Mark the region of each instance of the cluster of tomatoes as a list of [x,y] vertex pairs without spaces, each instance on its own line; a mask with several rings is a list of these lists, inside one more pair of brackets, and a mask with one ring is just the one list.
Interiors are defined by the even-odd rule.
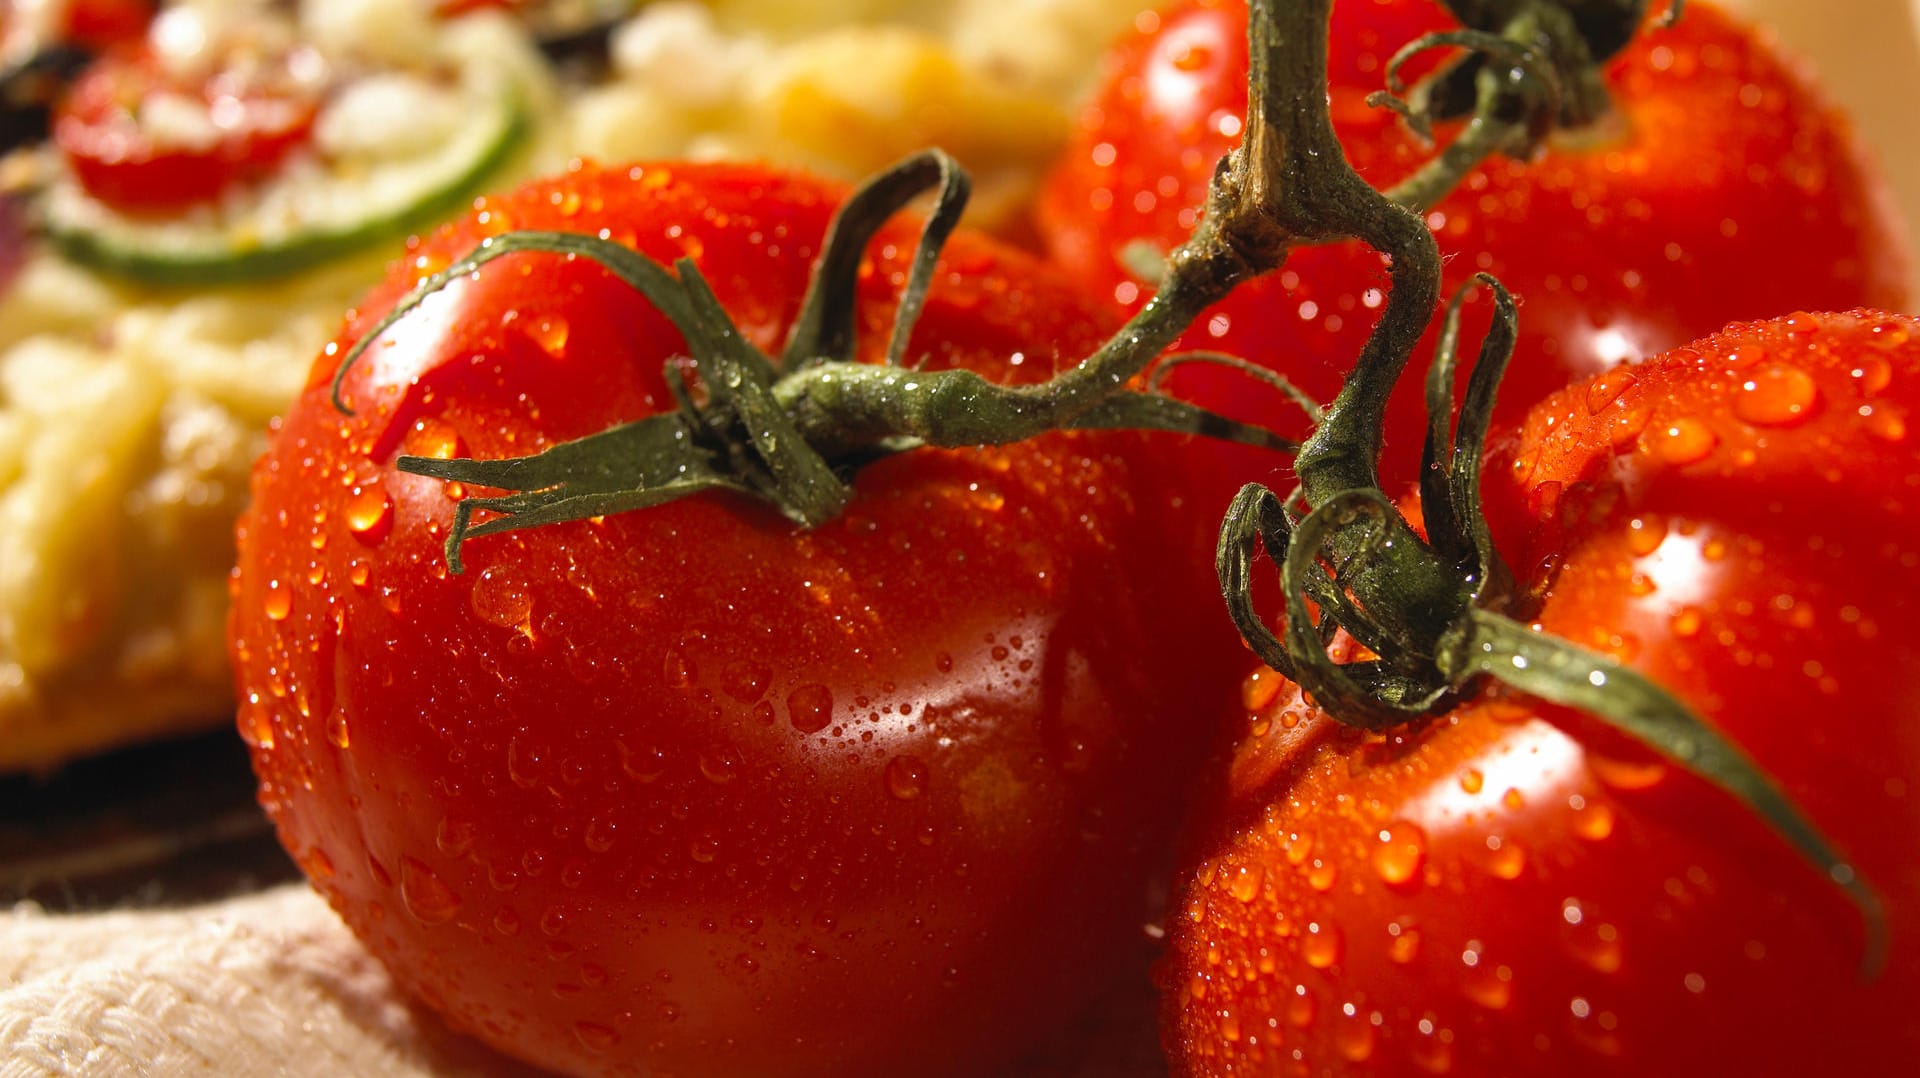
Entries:
[[[1560,134],[1537,160],[1488,163],[1427,215],[1457,275],[1492,271],[1524,299],[1485,484],[1488,521],[1542,629],[1639,669],[1742,745],[1885,903],[1885,955],[1842,892],[1725,793],[1579,713],[1499,691],[1386,735],[1348,731],[1237,644],[1212,581],[1212,536],[1233,487],[1284,478],[1285,458],[1162,435],[1072,430],[1002,447],[891,454],[860,469],[845,513],[806,532],[766,507],[719,494],[471,541],[457,576],[442,554],[464,487],[395,469],[396,457],[511,457],[677,407],[682,343],[665,318],[590,260],[520,254],[459,278],[389,330],[331,393],[338,357],[423,277],[509,228],[594,232],[665,262],[692,259],[747,341],[775,355],[794,326],[841,189],[753,165],[587,167],[497,198],[430,238],[350,316],[258,466],[235,579],[232,645],[264,803],[312,881],[412,992],[500,1049],[570,1074],[1002,1074],[1138,965],[1142,927],[1158,940],[1164,1047],[1178,1074],[1886,1074],[1920,1050],[1920,856],[1920,740],[1905,719],[1920,698],[1920,546],[1909,520],[1920,468],[1907,423],[1920,398],[1920,321],[1895,315],[1790,313],[1904,305],[1905,264],[1881,191],[1816,93],[1746,31],[1701,4],[1673,29],[1649,30],[1607,67],[1614,110],[1599,128]],[[1039,204],[1047,261],[963,233],[953,238],[904,354],[910,366],[1034,384],[1088,356],[1150,289],[1128,267],[1181,241],[1245,114],[1245,9],[1223,0],[1141,16]],[[1379,255],[1346,245],[1303,250],[1196,321],[1183,344],[1237,353],[1330,398],[1388,288]],[[1332,110],[1355,167],[1384,186],[1429,151],[1367,98],[1396,48],[1448,22],[1430,0],[1349,0],[1334,6]],[[859,274],[856,351],[880,362],[915,242],[902,224],[881,232]],[[1408,483],[1423,417],[1397,405],[1385,434],[1387,483]],[[1244,416],[1259,398],[1195,366],[1181,392]]]

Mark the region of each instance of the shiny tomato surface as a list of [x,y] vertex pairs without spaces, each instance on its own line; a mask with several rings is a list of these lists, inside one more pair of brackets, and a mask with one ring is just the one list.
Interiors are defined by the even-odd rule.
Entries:
[[[1499,399],[1506,420],[1567,382],[1721,329],[1729,321],[1862,305],[1904,310],[1907,259],[1889,194],[1850,132],[1801,67],[1748,27],[1705,3],[1693,3],[1673,29],[1648,28],[1604,68],[1615,109],[1595,127],[1556,133],[1536,161],[1495,160],[1476,170],[1426,218],[1448,260],[1447,293],[1482,271],[1496,275],[1521,298],[1521,341]],[[1126,267],[1129,246],[1167,251],[1190,234],[1216,161],[1239,142],[1246,99],[1246,9],[1242,0],[1189,0],[1140,19],[1109,56],[1105,76],[1039,201],[1039,228],[1053,257],[1128,308],[1144,303],[1150,286]],[[1282,269],[1242,288],[1198,321],[1181,347],[1224,350],[1279,371],[1320,401],[1331,400],[1377,318],[1388,282],[1381,258],[1361,244],[1295,250]],[[1366,95],[1384,87],[1386,63],[1403,44],[1452,23],[1433,0],[1344,0],[1333,6],[1330,87],[1334,122],[1354,168],[1380,188],[1402,180],[1431,155],[1391,112],[1367,106]],[[1390,480],[1410,480],[1418,463],[1424,419],[1417,377],[1406,381],[1389,418],[1385,472]],[[1270,393],[1218,368],[1191,367],[1172,380],[1183,393],[1244,416]],[[1434,342],[1431,334],[1412,362],[1423,372]],[[1408,67],[1409,77],[1432,69],[1430,55]],[[1304,430],[1304,418],[1279,410],[1281,422]]]
[[[264,805],[314,883],[405,985],[464,1027],[517,1056],[572,1074],[821,1075],[984,1073],[1065,1025],[1158,915],[1150,891],[1208,744],[1205,695],[1232,683],[1238,659],[1172,482],[1178,440],[1116,433],[1053,435],[1007,448],[909,452],[861,470],[845,514],[807,533],[767,507],[720,495],[468,542],[465,575],[448,574],[441,547],[464,489],[394,470],[395,455],[513,457],[674,406],[661,371],[684,347],[661,315],[589,260],[518,254],[460,279],[373,345],[343,383],[349,417],[327,401],[339,347],[329,346],[256,469],[234,585],[231,644]],[[841,188],[752,166],[664,165],[576,172],[497,198],[427,241],[353,314],[338,346],[354,341],[420,276],[507,228],[597,232],[663,260],[692,258],[749,340],[778,353]],[[1036,381],[1100,343],[1110,315],[1024,257],[963,233],[950,244],[906,358],[929,369],[965,365],[999,380]],[[858,285],[861,356],[880,357],[917,232],[904,224],[876,239]]]
[[1891,941],[1880,970],[1864,974],[1865,921],[1838,889],[1732,798],[1580,714],[1497,691],[1417,728],[1375,737],[1344,731],[1268,670],[1246,683],[1252,728],[1175,896],[1164,1033],[1178,1075],[1893,1075],[1920,1053],[1920,856],[1920,546],[1914,522],[1920,458],[1910,426],[1920,405],[1920,320],[1859,312],[1745,325],[1554,395],[1537,407],[1488,472],[1501,536],[1545,594],[1537,627],[1623,661],[1659,682],[1745,749],[1839,848],[1884,904]]

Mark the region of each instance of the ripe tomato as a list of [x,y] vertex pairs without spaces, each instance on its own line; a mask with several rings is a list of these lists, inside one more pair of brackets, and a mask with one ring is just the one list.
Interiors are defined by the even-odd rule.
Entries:
[[1837,889],[1729,796],[1601,728],[1590,716],[1493,693],[1419,729],[1373,738],[1340,729],[1269,672],[1248,683],[1255,732],[1241,747],[1228,792],[1175,896],[1164,1033],[1180,1074],[1558,1075],[1893,1074],[1920,1049],[1911,1003],[1920,987],[1920,741],[1910,720],[1920,681],[1920,550],[1912,539],[1920,456],[1906,426],[1920,404],[1920,320],[1858,312],[1750,324],[1558,393],[1537,407],[1487,479],[1506,502],[1495,519],[1510,546],[1543,555],[1543,630],[1617,657],[1658,681],[1743,747],[1839,847],[1886,904],[1892,948],[1878,977],[1862,978],[1863,920]]
[[302,51],[254,56],[239,48],[214,70],[189,75],[171,71],[150,47],[136,46],[104,55],[82,74],[56,109],[52,136],[73,176],[87,192],[116,209],[130,213],[165,213],[216,198],[231,187],[270,175],[292,152],[309,142],[320,101],[317,54]]
[[[256,469],[235,578],[230,642],[265,806],[312,881],[408,987],[499,1048],[567,1073],[721,1075],[977,1073],[1070,1017],[1152,913],[1148,889],[1209,739],[1182,706],[1200,686],[1232,684],[1210,572],[1160,522],[1179,513],[1161,470],[1167,444],[1141,435],[1061,434],[1008,448],[894,455],[861,471],[845,515],[802,534],[770,508],[719,495],[469,542],[464,576],[446,572],[441,551],[461,490],[394,469],[395,455],[513,457],[674,406],[662,370],[684,347],[665,319],[587,260],[518,254],[455,282],[376,344],[343,383],[354,418],[329,406],[330,346]],[[355,340],[422,274],[508,227],[599,231],[661,259],[693,258],[750,341],[776,351],[794,317],[839,188],[754,167],[709,165],[580,171],[495,199],[427,241],[353,316],[339,344]],[[907,356],[933,369],[963,364],[1001,380],[1040,380],[1105,339],[1106,311],[1022,257],[963,234],[951,243]],[[860,290],[861,355],[881,357],[914,234],[894,226],[873,245]]]
[[[1837,116],[1800,70],[1743,26],[1705,4],[1695,4],[1674,29],[1649,30],[1606,66],[1605,77],[1617,109],[1595,129],[1557,133],[1535,162],[1496,160],[1475,171],[1427,217],[1451,265],[1448,290],[1482,270],[1502,279],[1522,300],[1520,343],[1501,393],[1500,417],[1510,420],[1554,389],[1633,357],[1673,347],[1739,319],[1769,317],[1799,308],[1904,307],[1906,262],[1888,193]],[[1242,0],[1189,0],[1142,22],[1110,54],[1105,77],[1039,200],[1038,223],[1051,256],[1131,308],[1145,301],[1144,285],[1124,268],[1123,252],[1138,241],[1167,250],[1190,233],[1216,161],[1238,142],[1245,104],[1247,11]],[[1387,281],[1381,258],[1360,244],[1296,250],[1282,270],[1243,287],[1197,322],[1178,347],[1224,350],[1276,369],[1321,401],[1331,400],[1373,326]],[[1391,113],[1364,103],[1384,83],[1386,62],[1401,45],[1450,22],[1432,0],[1354,0],[1334,5],[1330,80],[1334,122],[1355,168],[1379,187],[1398,182],[1430,155]],[[1424,428],[1416,377],[1397,399],[1386,434],[1388,478],[1412,478]],[[1245,415],[1246,380],[1216,368],[1193,366],[1175,377],[1174,387],[1203,403]],[[1433,338],[1415,360],[1423,368]]]

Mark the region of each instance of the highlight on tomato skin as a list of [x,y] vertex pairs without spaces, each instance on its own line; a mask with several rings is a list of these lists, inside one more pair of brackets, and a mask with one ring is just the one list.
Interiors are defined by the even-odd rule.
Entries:
[[[595,231],[661,259],[692,258],[749,341],[776,352],[789,330],[840,187],[755,166],[673,165],[579,171],[482,202],[475,214],[422,242],[350,318],[257,466],[236,569],[229,641],[262,799],[290,853],[398,981],[461,1027],[512,1055],[567,1074],[789,1075],[989,1073],[1067,1024],[1134,951],[1201,762],[1220,742],[1195,721],[1238,660],[1171,477],[1185,468],[1165,439],[1105,432],[1055,435],[1003,449],[914,452],[868,466],[843,517],[803,534],[769,508],[718,495],[468,542],[464,575],[449,574],[441,547],[463,488],[394,470],[395,456],[506,458],[674,406],[663,371],[683,347],[665,319],[588,260],[517,254],[458,280],[379,340],[344,379],[345,415],[328,400],[337,357],[410,287],[493,233],[533,227]],[[962,233],[950,245],[906,357],[939,368],[963,363],[1001,380],[1040,380],[1105,340],[1110,314],[1028,258]],[[859,354],[880,358],[917,233],[906,221],[881,233],[859,278]]]
[[1487,471],[1491,524],[1522,578],[1544,589],[1539,629],[1615,657],[1658,681],[1744,748],[1836,843],[1886,907],[1891,947],[1877,973],[1863,974],[1864,922],[1842,892],[1728,796],[1580,714],[1495,692],[1418,727],[1375,737],[1341,729],[1271,670],[1255,672],[1242,695],[1250,724],[1225,787],[1193,841],[1170,915],[1163,1035],[1177,1075],[1379,1074],[1633,1075],[1902,1073],[1920,1048],[1911,1002],[1920,991],[1920,742],[1911,719],[1920,684],[1920,544],[1914,523],[1920,457],[1908,426],[1920,405],[1920,319],[1862,310],[1746,324],[1552,395],[1498,445]]
[[[1521,338],[1500,395],[1499,418],[1509,423],[1551,391],[1627,360],[1686,343],[1735,320],[1770,317],[1794,309],[1906,308],[1908,260],[1890,191],[1841,116],[1802,67],[1751,28],[1707,3],[1690,3],[1676,27],[1647,29],[1603,70],[1616,110],[1593,129],[1556,132],[1537,161],[1494,160],[1474,172],[1426,218],[1449,261],[1444,296],[1480,271],[1495,275],[1521,298]],[[1151,289],[1128,255],[1177,246],[1190,233],[1217,160],[1237,144],[1246,100],[1246,8],[1243,0],[1185,0],[1141,21],[1111,51],[1103,80],[1040,195],[1036,222],[1051,257],[1130,310],[1144,303]],[[1331,400],[1378,316],[1388,282],[1382,260],[1362,244],[1295,250],[1281,271],[1243,286],[1195,324],[1177,347],[1222,350],[1273,367],[1320,401]],[[1435,0],[1344,0],[1333,7],[1331,90],[1335,124],[1354,168],[1378,187],[1401,181],[1432,154],[1390,111],[1366,105],[1367,94],[1384,88],[1387,62],[1407,41],[1454,24]],[[1407,482],[1416,476],[1424,419],[1416,376],[1396,396],[1386,433],[1385,477]],[[1250,393],[1243,378],[1196,365],[1172,376],[1174,390],[1232,414],[1248,415]],[[1477,297],[1469,309],[1469,340],[1486,321],[1488,304]],[[1431,71],[1443,54],[1427,54],[1408,65],[1410,80]],[[1422,371],[1435,343],[1431,333],[1413,360]],[[1274,414],[1303,430],[1305,422],[1285,410]]]

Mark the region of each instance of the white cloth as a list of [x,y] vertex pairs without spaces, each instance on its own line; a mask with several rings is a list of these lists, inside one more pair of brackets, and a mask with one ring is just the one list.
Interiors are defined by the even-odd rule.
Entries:
[[245,1076],[500,1077],[533,1073],[450,1031],[434,1015],[401,999],[384,971],[314,892],[301,883],[191,908],[56,916],[28,903],[0,913],[0,1078]]

